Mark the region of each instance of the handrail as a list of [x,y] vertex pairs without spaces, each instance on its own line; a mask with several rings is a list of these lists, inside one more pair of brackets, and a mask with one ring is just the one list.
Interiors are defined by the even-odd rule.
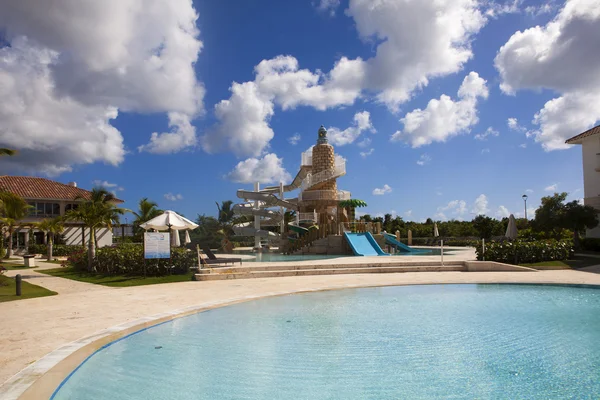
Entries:
[[309,173],[303,181],[300,187],[302,191],[306,190],[320,183],[333,179],[340,177],[346,174],[345,160],[339,161],[336,160],[334,167],[327,170],[321,171],[315,174]]
[[334,200],[338,201],[343,200],[348,200],[351,198],[351,194],[349,191],[337,190],[312,190],[299,193],[298,198],[299,201],[318,200]]

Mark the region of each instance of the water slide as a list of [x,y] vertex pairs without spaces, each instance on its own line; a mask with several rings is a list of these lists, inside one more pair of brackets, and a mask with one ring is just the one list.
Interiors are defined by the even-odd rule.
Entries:
[[344,235],[348,243],[352,249],[355,255],[360,256],[389,256],[389,254],[384,252],[378,244],[370,232],[362,233],[351,233],[345,232]]
[[396,236],[388,233],[384,234],[386,242],[387,243],[393,245],[399,250],[402,252],[418,252],[418,250],[412,248],[401,242],[396,239]]
[[289,223],[288,226],[290,230],[297,233],[301,236],[307,233],[308,233],[309,230],[308,229],[298,225],[291,223]]

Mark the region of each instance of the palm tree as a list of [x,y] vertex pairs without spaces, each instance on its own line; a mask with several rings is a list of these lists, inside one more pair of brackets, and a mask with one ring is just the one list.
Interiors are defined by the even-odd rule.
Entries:
[[42,231],[48,236],[47,253],[47,260],[50,261],[52,260],[54,236],[62,232],[64,228],[63,219],[62,217],[51,218],[42,220],[41,222],[37,224],[37,228]]
[[70,210],[65,217],[69,220],[82,222],[84,226],[90,229],[88,248],[88,271],[95,272],[95,268],[93,261],[95,257],[96,243],[96,237],[95,232],[97,228],[103,227],[112,228],[112,223],[118,223],[119,216],[131,210],[117,207],[114,203],[115,195],[103,188],[94,188],[91,193],[90,199],[76,198],[80,203],[77,209]]
[[1,211],[2,209],[2,220],[7,228],[9,236],[8,250],[5,257],[7,259],[12,256],[13,238],[14,228],[18,225],[19,221],[26,217],[28,215],[28,211],[31,206],[21,197],[15,194],[7,192],[0,192],[0,201],[2,204]]
[[140,227],[141,224],[150,220],[154,218],[163,213],[163,210],[158,209],[158,205],[154,202],[149,200],[145,197],[140,200],[138,206],[139,207],[138,212],[133,212],[136,218],[133,223],[136,234],[140,233],[142,230]]
[[233,201],[229,200],[225,201],[222,201],[220,206],[218,202],[214,202],[217,206],[218,210],[218,214],[217,219],[220,226],[219,233],[224,234],[225,238],[229,238],[233,232],[234,215],[233,208]]
[[348,216],[350,222],[354,222],[355,218],[355,209],[361,207],[365,207],[368,205],[365,201],[357,199],[352,199],[348,200],[343,200],[338,203],[338,208],[343,208],[347,210]]
[[17,152],[16,150],[5,148],[0,148],[0,156],[12,156],[16,154]]

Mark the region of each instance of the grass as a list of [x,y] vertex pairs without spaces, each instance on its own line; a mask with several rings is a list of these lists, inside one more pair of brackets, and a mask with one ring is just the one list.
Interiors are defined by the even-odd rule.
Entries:
[[540,269],[578,269],[586,267],[600,264],[600,259],[591,257],[579,256],[575,256],[572,260],[560,261],[546,261],[535,263],[520,264],[520,265],[533,268]]
[[147,285],[178,282],[188,281],[192,281],[192,274],[172,275],[157,277],[127,276],[123,275],[109,276],[76,271],[72,268],[56,268],[58,269],[39,270],[40,273],[48,274],[54,276],[89,283],[97,284],[112,287],[125,287]]
[[13,270],[28,269],[32,269],[34,268],[28,267],[27,267],[22,264],[11,262],[0,261],[0,265],[8,270]]
[[41,297],[56,295],[57,293],[36,285],[23,281],[21,286],[22,292],[22,296],[16,296],[16,281],[12,278],[4,276],[0,276],[0,302],[4,302],[23,299]]

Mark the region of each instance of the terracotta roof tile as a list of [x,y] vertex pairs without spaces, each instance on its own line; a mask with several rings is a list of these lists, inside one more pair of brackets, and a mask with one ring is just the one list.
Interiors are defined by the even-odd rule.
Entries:
[[582,139],[593,135],[600,134],[600,125],[598,125],[586,131],[567,140],[566,141],[567,144],[580,144]]
[[[7,191],[18,195],[26,199],[41,199],[64,200],[72,200],[78,197],[89,199],[91,194],[90,191],[58,182],[43,178],[35,177],[13,176],[0,176],[0,190]],[[115,199],[119,202],[123,202],[121,199]]]

